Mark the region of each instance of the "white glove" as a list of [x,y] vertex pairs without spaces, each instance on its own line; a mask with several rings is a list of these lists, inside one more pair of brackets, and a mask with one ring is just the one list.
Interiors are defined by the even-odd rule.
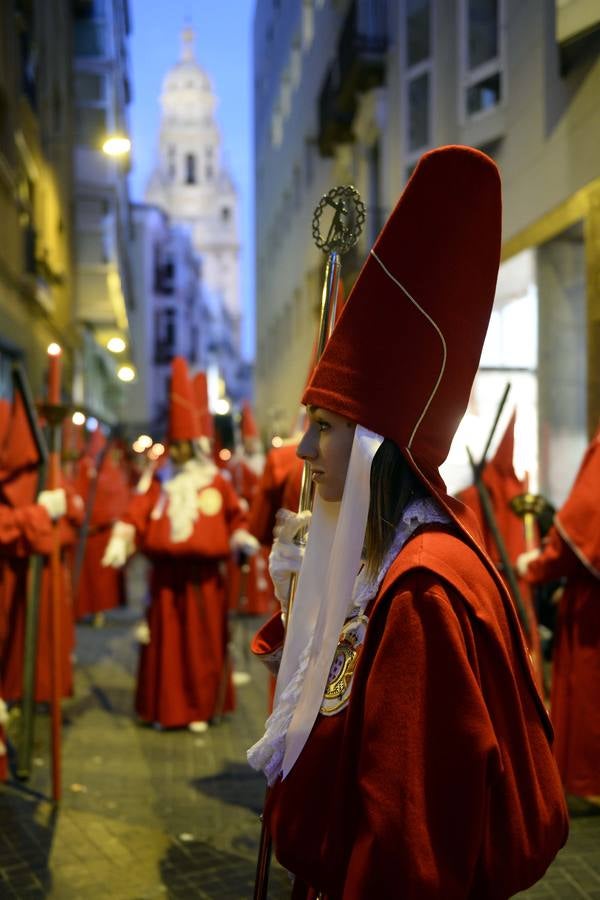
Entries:
[[110,538],[101,561],[102,566],[107,567],[120,568],[125,564],[129,556],[134,552],[135,546],[135,529],[133,525],[118,521],[113,527]]
[[0,696],[0,726],[5,726],[8,724],[9,718],[8,712],[8,708],[4,700]]
[[151,635],[149,626],[146,620],[143,620],[137,624],[134,629],[134,637],[136,641],[142,645],[149,645],[151,641]]
[[230,538],[230,548],[232,552],[238,559],[242,556],[247,557],[252,557],[260,550],[260,543],[251,533],[244,529],[236,529],[232,534]]
[[518,556],[515,565],[517,573],[520,577],[525,577],[530,563],[539,557],[541,552],[540,549],[538,548],[522,553]]
[[44,490],[40,492],[37,498],[37,503],[45,508],[52,520],[56,520],[66,514],[67,507],[66,496],[64,488],[60,488],[52,490]]
[[274,587],[275,594],[282,607],[283,613],[287,614],[287,608],[290,576],[299,572],[303,559],[305,547],[294,543],[294,539],[298,532],[310,525],[311,511],[304,511],[297,514],[282,508],[277,514],[274,532],[275,540],[269,558],[269,570]]

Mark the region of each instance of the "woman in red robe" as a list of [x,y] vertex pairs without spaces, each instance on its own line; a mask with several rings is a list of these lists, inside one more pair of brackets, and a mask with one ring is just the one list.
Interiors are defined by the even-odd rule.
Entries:
[[600,813],[600,473],[600,431],[598,431],[587,450],[567,500],[557,513],[542,549],[521,556],[518,561],[519,570],[533,585],[565,577],[566,583],[559,603],[553,659],[551,699],[551,715],[556,734],[555,753],[565,791],[574,796],[568,798],[573,813]]
[[[468,147],[447,147],[423,156],[362,270],[305,393],[310,425],[297,451],[309,464],[318,491],[279,667],[275,707],[263,737],[249,752],[250,764],[265,771],[271,785],[265,815],[279,861],[295,875],[293,898],[435,900],[504,900],[538,881],[566,839],[568,822],[551,747],[552,729],[537,689],[514,609],[497,570],[479,543],[473,517],[463,505],[448,496],[438,470],[465,409],[493,303],[501,239],[499,175],[491,159]],[[287,558],[294,571],[294,514],[282,516],[271,564]],[[258,635],[255,648],[273,662],[283,639],[281,619],[272,619]]]
[[2,529],[4,566],[2,578],[5,640],[0,659],[1,682],[5,700],[16,701],[22,697],[27,584],[27,576],[30,553],[42,553],[46,558],[41,580],[36,671],[35,696],[36,702],[49,702],[52,695],[50,625],[52,600],[50,570],[47,558],[52,544],[52,521],[57,522],[59,542],[62,552],[62,573],[60,598],[61,646],[61,682],[63,697],[72,694],[72,656],[74,640],[70,568],[65,554],[74,546],[77,530],[83,518],[83,503],[69,486],[37,493],[39,459],[21,396],[17,393],[13,404],[12,415],[0,462],[0,493],[4,504]]
[[122,451],[114,444],[105,449],[105,439],[98,427],[93,434],[86,453],[80,462],[78,486],[85,505],[92,503],[85,539],[84,555],[80,563],[80,571],[75,573],[74,590],[75,594],[74,611],[76,620],[93,615],[100,622],[99,614],[126,604],[124,570],[103,566],[101,562],[110,538],[112,526],[121,518],[128,506],[130,494],[129,478],[122,462]]
[[230,482],[219,474],[213,463],[195,446],[201,432],[185,360],[178,358],[173,361],[169,437],[172,466],[161,467],[146,492],[135,495],[121,521],[116,524],[102,562],[106,565],[122,565],[136,545],[151,561],[150,604],[147,613],[148,637],[141,649],[134,709],[141,720],[165,727],[189,726],[200,731],[208,721],[234,708],[231,671],[227,655],[227,601],[223,568],[231,552],[254,552],[258,543],[245,529],[246,519]]

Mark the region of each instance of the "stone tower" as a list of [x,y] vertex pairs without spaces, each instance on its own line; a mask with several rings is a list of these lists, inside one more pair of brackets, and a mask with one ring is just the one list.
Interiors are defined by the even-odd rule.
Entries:
[[240,277],[237,191],[223,160],[220,133],[215,117],[217,100],[208,75],[195,59],[193,28],[187,27],[182,31],[181,60],[165,74],[160,97],[161,115],[157,160],[146,189],[145,200],[164,209],[174,223],[184,225],[189,229],[194,247],[202,257],[202,279],[204,287],[220,298],[230,325],[233,348],[240,353]]

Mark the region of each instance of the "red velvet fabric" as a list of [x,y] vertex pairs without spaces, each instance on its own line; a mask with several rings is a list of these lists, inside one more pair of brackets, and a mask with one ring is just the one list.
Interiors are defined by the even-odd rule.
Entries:
[[267,454],[264,470],[254,499],[249,512],[249,529],[260,542],[266,546],[271,546],[273,538],[273,530],[276,512],[284,505],[282,501],[287,479],[291,472],[302,467],[302,463],[298,458],[296,454],[297,441],[291,441],[271,450]]
[[596,578],[600,579],[600,429],[594,437],[587,449],[568,498],[555,516],[556,527],[564,539],[586,567]]
[[556,530],[552,528],[547,536],[541,556],[529,565],[527,576],[534,584],[566,577],[566,584],[559,605],[554,642],[551,700],[551,715],[556,735],[555,753],[564,788],[570,793],[583,796],[600,796],[600,708],[598,702],[600,695],[600,580],[594,576]]
[[182,357],[175,357],[172,362],[169,416],[168,434],[170,442],[192,440],[201,436],[201,428],[192,385],[188,372],[186,360]]
[[[503,603],[494,578],[477,554],[461,539],[442,531],[424,531],[407,544],[392,566],[367,614],[370,623],[355,673],[349,705],[334,717],[318,717],[303,752],[289,775],[270,792],[266,812],[278,860],[298,877],[294,897],[311,897],[319,889],[328,900],[363,900],[371,897],[410,900],[504,900],[538,880],[566,840],[568,826],[562,791],[549,745],[549,725],[541,712],[528,661],[511,607]],[[283,636],[275,618],[269,622],[253,648],[271,652]]]
[[[501,231],[501,201],[499,172],[490,158],[468,147],[444,147],[423,155],[362,269],[304,395],[302,402],[335,412],[394,441],[401,448],[407,448],[422,467],[435,469],[445,460],[456,428],[464,413],[477,368],[493,302],[500,255]],[[373,254],[381,260],[389,275]]]
[[[6,614],[5,625],[6,630],[5,651],[0,658],[0,682],[3,686],[5,699],[13,701],[21,698],[23,666],[28,566],[28,556],[19,555],[24,551],[48,554],[51,548],[52,532],[47,513],[39,506],[15,510],[24,524],[20,540],[6,548],[2,571],[2,587]],[[83,515],[83,508],[74,501],[71,489],[65,486],[67,491],[67,515],[58,521],[59,539],[62,552],[62,571],[60,603],[61,641],[61,680],[63,697],[72,694],[72,654],[75,640],[73,622],[70,556]],[[36,702],[49,702],[51,698],[51,650],[50,641],[51,585],[48,559],[44,562],[40,600],[35,696]]]
[[233,709],[234,699],[226,653],[227,643],[227,597],[222,571],[229,552],[229,537],[236,528],[245,527],[246,521],[231,484],[219,474],[208,487],[221,493],[223,505],[215,515],[199,515],[189,540],[174,544],[170,537],[170,522],[165,508],[160,514],[161,486],[156,479],[146,494],[133,497],[124,519],[136,527],[139,548],[151,559],[150,604],[147,614],[151,637],[150,643],[141,647],[135,702],[136,712],[142,720],[159,723],[165,727],[180,727],[195,721],[210,720],[215,714]]
[[213,415],[210,412],[208,394],[207,377],[205,372],[199,372],[194,376],[193,383],[193,389],[195,402],[200,421],[200,432],[201,436],[214,440],[215,434]]
[[[510,420],[494,455],[486,464],[481,474],[482,481],[489,495],[496,523],[504,541],[509,559],[514,564],[519,555],[527,550],[523,520],[514,513],[510,505],[511,500],[527,490],[526,482],[518,478],[513,467],[515,412]],[[537,618],[531,588],[525,579],[518,579],[521,596],[524,604],[529,628],[527,643],[533,662],[539,690],[543,690],[543,664]],[[502,561],[491,531],[487,523],[476,484],[458,493],[458,498],[474,512],[486,551],[500,572],[510,593],[508,582],[502,570]]]
[[241,408],[241,423],[240,423],[242,438],[246,439],[257,438],[259,437],[259,432],[252,409],[248,403],[244,402]]
[[125,604],[126,600],[124,573],[122,569],[102,566],[101,561],[110,537],[112,525],[121,518],[128,506],[130,491],[127,475],[118,455],[112,450],[108,450],[101,462],[98,472],[92,458],[85,456],[80,465],[79,491],[87,508],[93,490],[94,495],[83,559],[74,601],[74,615],[78,619]]

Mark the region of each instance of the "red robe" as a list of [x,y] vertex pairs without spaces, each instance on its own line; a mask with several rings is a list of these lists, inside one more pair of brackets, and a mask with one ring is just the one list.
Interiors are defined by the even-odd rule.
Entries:
[[81,495],[86,505],[89,501],[90,493],[94,491],[93,503],[81,569],[76,590],[74,608],[75,618],[78,619],[126,604],[124,569],[102,566],[101,561],[110,537],[112,525],[121,518],[128,506],[130,491],[127,475],[123,467],[112,460],[109,450],[102,460],[98,474],[92,459],[86,457],[81,461],[79,482]]
[[[512,510],[510,503],[515,497],[526,492],[527,486],[525,481],[517,477],[513,465],[514,433],[515,415],[514,413],[493,458],[488,461],[483,470],[481,479],[489,495],[497,526],[503,539],[509,559],[513,564],[519,555],[529,549],[526,545],[523,520]],[[532,658],[539,688],[543,687],[543,664],[537,617],[530,585],[523,579],[517,579],[528,625],[527,645]],[[510,588],[502,570],[502,560],[485,516],[477,487],[473,485],[458,493],[458,498],[475,513],[484,548],[501,573],[509,592]]]
[[555,752],[564,786],[569,793],[585,796],[600,796],[600,468],[600,431],[588,448],[568,498],[556,515],[540,556],[529,565],[527,577],[535,583],[566,577],[566,585],[559,605],[553,659],[551,709],[556,735]]
[[[247,561],[247,570],[244,574],[234,560],[230,561],[228,572],[229,608],[244,615],[264,615],[272,612],[275,606],[273,591],[268,569],[268,549],[262,547],[257,554]],[[235,491],[250,509],[258,491],[260,478],[251,466],[239,454],[235,454],[227,465]]]
[[[48,515],[41,506],[33,505],[11,511],[27,518],[27,525],[20,540],[8,547],[3,570],[4,607],[7,611],[5,651],[1,659],[1,678],[5,700],[12,701],[21,699],[24,658],[24,642],[26,618],[27,576],[30,553],[42,553],[46,556],[41,580],[35,698],[36,702],[50,702],[52,695],[51,662],[51,611],[50,570],[47,555],[50,551],[52,538]],[[74,637],[70,567],[64,554],[71,551],[76,539],[76,530],[83,518],[83,507],[78,497],[67,488],[67,515],[58,521],[58,536],[62,554],[62,569],[60,605],[61,629],[61,684],[63,696],[71,696],[73,688],[72,667],[72,654],[75,642]]]
[[[49,546],[51,531],[51,521],[44,507],[33,504],[16,509],[8,505],[0,505],[0,698],[5,699],[6,691],[3,681],[6,660],[8,653],[8,641],[11,636],[15,605],[25,594],[30,553]],[[0,782],[5,781],[8,775],[7,754],[0,749]],[[3,729],[0,725],[0,743],[6,752],[6,735]]]
[[[560,782],[550,747],[551,729],[536,688],[514,612],[501,597],[491,573],[469,546],[446,530],[418,532],[400,552],[366,612],[369,622],[347,706],[334,716],[318,716],[300,756],[285,780],[277,782],[269,794],[266,813],[278,860],[296,876],[293,898],[315,897],[318,890],[329,900],[396,900],[504,900],[538,880],[566,840],[568,823]],[[275,648],[281,627],[276,618],[267,624],[257,643],[263,652]]]
[[[136,712],[143,721],[160,723],[163,727],[182,727],[194,721],[207,721],[221,712],[233,709],[234,701],[226,650],[228,641],[227,626],[227,596],[222,571],[230,552],[229,539],[234,530],[245,527],[245,516],[229,481],[217,473],[212,482],[198,491],[199,514],[188,540],[176,543],[171,540],[171,524],[167,512],[166,497],[158,480],[154,479],[148,492],[134,497],[123,520],[135,526],[140,550],[153,562],[150,585],[150,604],[147,614],[151,642],[141,648],[135,703]],[[203,494],[210,490],[221,498],[220,508],[213,512],[203,507]]]

